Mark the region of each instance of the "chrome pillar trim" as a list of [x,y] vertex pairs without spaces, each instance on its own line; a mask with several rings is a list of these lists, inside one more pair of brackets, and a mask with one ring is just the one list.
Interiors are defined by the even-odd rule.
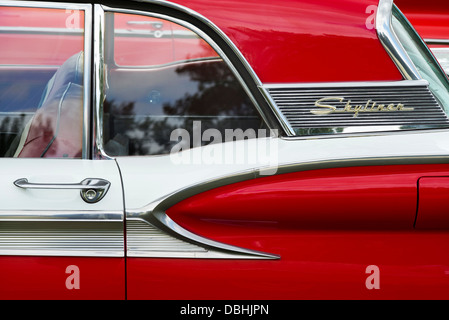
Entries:
[[107,85],[106,81],[104,65],[104,54],[105,22],[104,12],[102,6],[95,3],[93,13],[93,73],[92,96],[93,106],[94,110],[93,133],[94,146],[92,148],[92,157],[98,159],[113,159],[104,152],[102,136],[103,138],[103,104],[105,96],[104,93],[104,86]]
[[92,62],[91,58],[92,48],[92,8],[90,4],[85,10],[84,19],[84,56],[83,54],[84,62],[83,85],[83,126],[82,159],[91,159],[92,145],[91,132],[92,128],[91,123],[91,99],[90,99],[92,91],[91,70]]
[[398,39],[392,28],[391,22],[392,16],[393,0],[380,0],[377,11],[376,20],[376,28],[379,39],[387,52],[390,56],[406,80],[417,80],[422,78],[412,61]]

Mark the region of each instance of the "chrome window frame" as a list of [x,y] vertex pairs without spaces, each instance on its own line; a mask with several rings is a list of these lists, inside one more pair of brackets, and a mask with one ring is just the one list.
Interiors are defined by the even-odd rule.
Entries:
[[387,52],[396,65],[398,69],[406,80],[420,80],[422,78],[414,64],[401,44],[393,30],[391,20],[392,20],[393,0],[380,0],[379,3],[376,18],[376,29],[379,39]]
[[[223,50],[206,32],[185,20],[176,18],[166,14],[134,9],[127,9],[96,4],[94,6],[94,25],[93,29],[94,47],[94,83],[93,87],[94,97],[94,104],[96,118],[94,122],[95,144],[93,150],[93,157],[99,159],[114,159],[115,157],[110,156],[105,152],[103,143],[102,118],[104,92],[102,87],[104,70],[103,65],[104,54],[105,24],[105,12],[140,15],[165,20],[179,25],[190,30],[195,33],[203,40],[215,50],[218,55],[226,64],[239,82],[248,97],[254,106],[268,128],[272,129],[266,113],[262,109],[256,98],[243,78],[237,68],[228,56]],[[145,1],[161,5],[171,7],[184,13],[188,13],[196,18],[200,19],[213,29],[217,33],[228,43],[241,62],[250,74],[257,87],[262,84],[246,60],[227,36],[208,20],[200,15],[184,7],[178,5],[162,3],[155,1]],[[283,128],[285,128],[284,122],[280,122]],[[161,155],[146,155],[152,157]],[[274,133],[271,129],[269,133]],[[271,111],[275,112],[275,108]]]
[[32,8],[76,10],[84,11],[84,20],[83,43],[84,51],[83,90],[83,118],[82,159],[91,159],[92,139],[90,138],[91,126],[91,84],[91,72],[92,32],[92,4],[86,4],[66,3],[58,2],[44,2],[22,1],[15,1],[8,0],[0,2],[0,6],[17,7],[25,7]]

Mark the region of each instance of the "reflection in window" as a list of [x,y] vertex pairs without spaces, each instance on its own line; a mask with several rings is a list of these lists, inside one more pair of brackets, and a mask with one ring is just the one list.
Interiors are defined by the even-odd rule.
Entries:
[[79,10],[48,9],[0,6],[0,41],[1,45],[0,56],[0,157],[39,157],[80,158],[82,153],[83,75],[84,12]]
[[186,129],[193,138],[193,122],[200,121],[202,132],[210,128],[218,129],[224,137],[224,129],[253,129],[266,128],[264,123],[237,79],[226,64],[206,42],[190,30],[171,22],[150,17],[124,14],[108,14],[109,25],[115,25],[114,39],[107,39],[114,45],[107,45],[106,60],[108,73],[104,104],[103,127],[105,153],[113,156],[122,155],[149,155],[169,153],[177,141],[170,141],[171,133],[178,128]]

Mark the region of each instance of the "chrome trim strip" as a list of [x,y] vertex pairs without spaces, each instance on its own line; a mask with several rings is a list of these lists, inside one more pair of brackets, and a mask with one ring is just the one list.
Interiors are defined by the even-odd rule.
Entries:
[[84,63],[83,86],[83,93],[84,97],[83,102],[83,106],[84,110],[83,115],[83,128],[82,159],[91,159],[92,142],[91,135],[91,102],[92,84],[91,80],[92,54],[92,8],[89,4],[85,10],[84,19]]
[[52,2],[46,2],[24,1],[19,1],[3,0],[0,2],[0,6],[21,7],[27,7],[53,9],[66,9],[87,10],[92,6],[90,4],[74,3]]
[[53,35],[61,35],[59,34],[78,36],[84,36],[84,29],[75,29],[63,28],[41,27],[18,27],[0,26],[0,34],[6,33],[9,34],[25,34],[29,35],[30,34]]
[[324,88],[322,89],[333,87],[344,88],[355,87],[355,88],[359,87],[363,88],[370,87],[389,87],[394,86],[398,87],[417,86],[428,86],[429,82],[424,79],[420,79],[416,80],[411,80],[389,81],[375,81],[369,82],[370,81],[353,82],[333,82],[311,83],[288,83],[264,84],[263,87],[268,89],[293,88]]
[[393,3],[393,0],[380,0],[377,11],[376,20],[376,28],[379,39],[386,50],[406,80],[418,80],[422,78],[412,61],[403,47],[395,34],[391,24]]
[[[148,207],[155,209],[148,212],[146,207],[142,210],[128,211],[127,224],[127,256],[135,257],[188,258],[229,259],[280,259],[278,255],[237,247],[202,237],[188,231],[180,226],[163,212],[157,210],[157,207],[160,202],[155,202]],[[166,239],[165,247],[154,243],[154,232],[145,231],[139,234],[132,228],[132,222],[139,221],[146,223],[153,230]],[[171,249],[167,248],[167,242],[172,242]],[[141,241],[140,243],[135,239],[137,238]]]
[[123,222],[124,214],[122,211],[102,211],[94,210],[90,211],[82,210],[84,211],[76,210],[61,211],[41,210],[27,210],[17,211],[9,210],[7,211],[0,211],[0,222],[5,221],[87,221],[110,222]]
[[121,211],[45,211],[25,210],[23,211],[0,211],[0,255],[7,255],[16,256],[20,255],[33,256],[76,256],[99,257],[124,257],[124,251],[123,218],[125,214]]
[[94,110],[94,119],[93,123],[94,127],[93,132],[93,138],[95,142],[95,146],[92,146],[93,158],[100,159],[114,159],[107,155],[104,150],[102,136],[103,138],[103,116],[102,118],[103,112],[104,86],[107,85],[105,77],[104,62],[104,51],[105,23],[104,11],[101,5],[95,3],[93,14],[93,79],[92,90],[93,94],[92,98]]
[[431,38],[427,38],[423,40],[428,44],[435,45],[449,45],[449,39],[437,39]]
[[[186,230],[174,222],[165,212],[168,208],[181,201],[197,194],[219,187],[235,183],[263,177],[258,169],[252,169],[195,184],[171,193],[141,208],[126,210],[126,221],[142,221],[178,239],[212,250],[211,255],[207,258],[232,258],[222,256],[222,252],[233,255],[237,254],[236,258],[262,258],[275,259],[280,257],[274,254],[259,252],[231,246],[201,237]],[[334,168],[362,166],[389,165],[418,164],[426,163],[431,164],[449,163],[449,156],[418,156],[396,157],[333,159],[300,163],[293,163],[281,165],[277,169],[276,174],[282,174],[303,171]],[[127,229],[127,241],[131,241],[132,247],[128,248],[128,256],[153,257],[185,257],[206,258],[200,255],[194,255],[190,253],[170,252],[149,249],[140,243],[136,243],[133,237],[137,237],[132,230]],[[152,235],[141,233],[139,240],[143,241]]]
[[[129,240],[131,247],[127,247],[127,256],[186,258],[241,259],[280,259],[278,255],[238,247],[211,240],[195,234],[185,229],[172,220],[165,212],[171,205],[174,199],[178,199],[180,192],[184,195],[193,189],[196,193],[205,184],[200,184],[173,193],[151,203],[143,208],[126,210],[126,218],[127,224],[131,221],[142,221],[154,228],[159,230],[164,234],[191,244],[196,247],[201,247],[207,251],[194,251],[193,255],[187,251],[180,250],[175,252],[169,252],[154,247],[143,249],[137,245],[133,239],[135,235],[132,230],[127,227],[127,244]],[[236,179],[250,179],[255,177],[252,170],[249,172],[241,173],[218,180],[219,183],[232,182]],[[151,237],[151,234],[146,234],[147,238]],[[203,252],[203,254],[198,253]]]
[[43,220],[21,221],[2,220],[0,226],[0,255],[11,255],[56,256],[80,256],[103,257],[124,257],[123,221],[111,221],[107,222],[96,220],[85,221],[69,220],[53,220],[49,221]]
[[[395,156],[355,158],[331,158],[323,160],[314,160],[316,161],[286,163],[278,165],[274,175],[278,175],[288,173],[313,170],[363,166],[392,165],[431,164],[449,164],[449,155],[445,156],[437,155],[416,155],[412,156],[405,156],[401,157]],[[149,221],[154,212],[163,212],[172,206],[181,201],[200,193],[223,186],[239,182],[250,180],[261,177],[267,177],[261,173],[260,168],[253,168],[251,169],[242,171],[197,183],[175,191],[159,199],[148,204],[141,208],[129,209],[126,210],[126,219],[135,218]],[[291,138],[283,138],[286,140],[296,140],[296,136]]]

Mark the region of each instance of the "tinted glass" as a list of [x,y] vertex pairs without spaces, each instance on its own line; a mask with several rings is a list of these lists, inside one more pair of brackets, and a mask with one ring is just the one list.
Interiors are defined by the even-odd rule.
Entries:
[[186,129],[193,138],[193,127],[199,125],[201,133],[210,128],[218,129],[224,135],[225,129],[254,129],[265,128],[264,123],[240,83],[227,65],[209,44],[194,32],[176,23],[151,17],[127,14],[111,13],[106,17],[109,26],[105,56],[107,75],[103,120],[103,141],[106,153],[113,156],[124,155],[152,155],[169,153],[177,142],[170,139],[172,132],[177,129]]
[[421,76],[429,82],[429,87],[444,108],[447,114],[449,111],[449,81],[429,49],[402,13],[394,6],[392,21],[393,29],[410,58],[413,62]]

